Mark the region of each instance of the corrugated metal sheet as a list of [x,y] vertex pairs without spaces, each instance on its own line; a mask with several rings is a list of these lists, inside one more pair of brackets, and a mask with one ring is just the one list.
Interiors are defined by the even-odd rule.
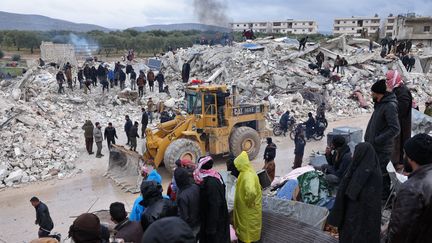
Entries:
[[337,243],[338,240],[322,231],[314,227],[298,221],[291,218],[287,216],[266,211],[263,211],[263,225],[261,241],[263,243],[280,243],[284,242],[295,243]]

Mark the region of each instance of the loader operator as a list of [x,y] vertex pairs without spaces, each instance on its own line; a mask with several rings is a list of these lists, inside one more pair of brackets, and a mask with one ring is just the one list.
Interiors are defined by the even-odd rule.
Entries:
[[218,121],[219,127],[225,126],[224,121],[225,118],[224,109],[226,101],[226,98],[230,96],[230,92],[228,90],[225,92],[223,92],[221,88],[219,88],[216,94],[217,100],[218,117]]

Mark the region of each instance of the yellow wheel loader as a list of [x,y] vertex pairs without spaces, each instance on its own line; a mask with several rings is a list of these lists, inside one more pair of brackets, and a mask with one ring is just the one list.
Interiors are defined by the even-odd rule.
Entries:
[[[195,85],[186,87],[185,96],[187,106],[186,111],[188,115],[177,115],[174,120],[159,124],[155,130],[147,129],[145,150],[141,163],[146,163],[150,161],[158,168],[163,162],[168,171],[173,172],[176,160],[186,158],[196,162],[199,157],[206,154],[219,155],[231,153],[236,156],[243,151],[247,152],[251,160],[255,158],[259,151],[262,138],[270,135],[270,131],[266,129],[265,115],[268,109],[267,105],[263,103],[238,104],[236,87],[232,86],[232,95],[230,94],[226,85]],[[108,173],[113,177],[125,176],[133,171],[137,171],[134,176],[138,175],[140,160],[127,155],[129,151],[116,145],[110,154],[110,163]],[[116,149],[118,153],[127,154],[122,156],[116,155]],[[121,168],[125,166],[136,168]]]

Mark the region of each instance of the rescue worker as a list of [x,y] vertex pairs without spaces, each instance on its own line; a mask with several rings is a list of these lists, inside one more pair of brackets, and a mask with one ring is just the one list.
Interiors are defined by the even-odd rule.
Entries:
[[234,160],[234,164],[240,173],[237,180],[235,194],[233,214],[233,220],[237,235],[240,241],[245,242],[257,242],[261,239],[262,219],[262,193],[259,179],[249,160],[248,154],[244,151]]

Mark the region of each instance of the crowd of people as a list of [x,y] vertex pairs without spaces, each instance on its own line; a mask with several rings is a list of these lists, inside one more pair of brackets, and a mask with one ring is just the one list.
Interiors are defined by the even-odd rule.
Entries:
[[150,69],[145,74],[144,70],[140,70],[138,75],[131,64],[123,65],[119,62],[115,63],[114,69],[109,68],[109,65],[102,62],[96,67],[96,65],[90,65],[87,62],[83,68],[79,67],[77,72],[77,76],[73,79],[72,70],[72,66],[69,62],[64,65],[63,69],[58,71],[56,75],[56,79],[58,86],[58,93],[62,95],[65,91],[63,85],[67,82],[67,87],[72,91],[76,85],[76,79],[79,83],[79,89],[83,89],[83,92],[87,94],[89,92],[100,84],[102,87],[102,92],[107,92],[117,86],[122,90],[126,88],[126,82],[129,81],[129,86],[131,90],[137,90],[138,88],[139,97],[142,97],[146,91],[147,87],[148,87],[149,92],[154,92],[155,81],[158,85],[158,89],[159,93],[165,92],[169,93],[168,87],[165,83],[165,78],[163,73],[160,69],[155,76],[154,70]]
[[[242,153],[226,164],[232,174],[237,177],[234,201],[232,226],[227,206],[226,189],[225,183],[220,173],[213,168],[214,162],[212,157],[206,156],[199,158],[197,162],[181,159],[176,162],[177,167],[174,172],[172,183],[174,187],[174,193],[163,196],[162,179],[150,162],[142,168],[143,180],[141,184],[139,197],[134,201],[133,208],[128,216],[123,202],[112,202],[109,208],[111,219],[115,226],[111,236],[106,226],[102,225],[99,219],[95,214],[89,213],[82,214],[75,219],[69,229],[68,237],[77,243],[86,242],[120,242],[177,242],[188,243],[199,242],[228,242],[235,240],[242,242],[257,242],[261,239],[262,217],[262,189],[257,175],[250,162],[246,151]],[[35,197],[30,200],[36,211],[36,222],[39,226],[39,237],[50,240],[59,239],[60,235],[50,235],[54,225],[46,205]]]

